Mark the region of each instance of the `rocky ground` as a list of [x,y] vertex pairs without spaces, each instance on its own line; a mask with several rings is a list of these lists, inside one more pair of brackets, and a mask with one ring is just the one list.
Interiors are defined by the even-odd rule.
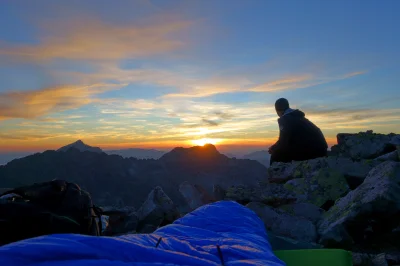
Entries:
[[[212,194],[200,185],[186,181],[179,186],[179,191],[186,201],[191,210],[217,200],[234,200],[250,208],[264,221],[266,229],[269,231],[272,245],[277,249],[316,248],[339,248],[353,251],[354,265],[400,265],[400,135],[393,134],[385,135],[369,131],[356,134],[337,134],[338,144],[333,147],[329,157],[300,162],[284,163],[275,163],[268,170],[268,175],[256,185],[234,185],[227,188],[214,184]],[[105,231],[107,235],[114,235],[130,233],[149,233],[162,226],[170,223],[185,214],[179,212],[177,207],[161,187],[156,187],[148,196],[145,202],[138,210],[128,209],[118,213],[118,218],[110,217],[108,226]]]

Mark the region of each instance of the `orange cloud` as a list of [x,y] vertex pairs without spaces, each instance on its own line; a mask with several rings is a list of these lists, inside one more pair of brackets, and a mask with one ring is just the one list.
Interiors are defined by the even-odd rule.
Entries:
[[290,89],[294,89],[303,87],[307,87],[314,83],[312,75],[300,75],[302,76],[297,76],[289,77],[272,81],[271,82],[267,82],[258,86],[249,89],[249,91],[258,92],[266,92],[281,91]]
[[57,22],[52,21],[51,24],[44,25],[45,33],[40,38],[38,44],[20,45],[11,44],[5,45],[0,50],[0,54],[3,54],[19,58],[37,60],[55,59],[59,58],[81,60],[109,60],[135,58],[167,52],[182,47],[184,43],[168,35],[179,32],[188,27],[191,23],[184,21],[162,23],[155,25],[146,26],[118,25],[112,25],[96,19],[71,19],[67,21]]
[[31,91],[27,91],[9,92],[0,94],[0,119],[19,118],[25,118],[30,119],[39,117],[49,113],[62,111],[76,108],[90,103],[94,100],[90,97],[93,95],[99,94],[112,89],[116,87],[116,85],[106,84],[95,84],[88,86],[62,86]]

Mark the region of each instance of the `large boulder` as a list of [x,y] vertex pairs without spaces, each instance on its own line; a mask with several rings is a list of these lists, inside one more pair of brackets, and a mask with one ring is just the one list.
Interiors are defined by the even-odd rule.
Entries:
[[289,214],[279,209],[275,209],[271,207],[258,202],[251,202],[245,206],[252,210],[261,218],[265,225],[266,229],[271,231],[278,236],[287,237],[297,240],[301,241],[310,242],[316,242],[317,238],[317,233],[315,225],[310,221],[304,218],[300,217],[296,217]]
[[214,201],[211,197],[206,191],[205,189],[198,185],[193,185],[186,181],[179,186],[179,190],[181,194],[182,194],[188,204],[190,208],[190,210],[194,210],[202,206],[210,203]]
[[376,161],[399,161],[398,151],[396,150],[394,151],[393,151],[389,153],[382,155],[374,159]]
[[316,243],[312,243],[310,242],[297,240],[287,237],[277,235],[271,231],[267,230],[268,237],[272,250],[289,250],[310,249],[319,249],[323,248],[323,246]]
[[288,190],[281,184],[264,184],[266,185],[256,187],[242,186],[232,186],[227,189],[225,200],[233,200],[245,205],[251,202],[260,202],[264,204],[276,207],[282,205],[293,203],[296,201],[296,195],[292,192]]
[[302,177],[302,173],[301,169],[302,163],[300,162],[296,162],[288,163],[276,162],[278,163],[273,163],[268,169],[268,178],[269,182],[274,183],[284,183],[291,179],[298,178]]
[[130,233],[135,233],[136,231],[139,220],[135,208],[131,206],[118,207],[110,206],[105,206],[101,208],[103,213],[102,218],[101,216],[102,221],[103,233],[105,235],[112,236]]
[[224,190],[221,186],[217,185],[213,185],[213,196],[216,201],[220,201],[225,199],[226,195],[226,190]]
[[400,144],[398,145],[396,145],[397,152],[398,156],[398,161],[400,161]]
[[320,243],[327,247],[351,248],[355,244],[363,246],[376,246],[383,248],[387,245],[392,246],[391,240],[387,238],[394,235],[393,231],[400,223],[400,163],[394,162],[385,162],[372,169],[362,184],[356,189],[350,192],[345,196],[337,201],[335,205],[325,214],[318,227],[319,234],[321,235]]
[[269,178],[269,182],[274,183],[284,183],[292,179],[308,177],[315,175],[320,169],[327,168],[335,169],[344,175],[351,188],[353,189],[362,183],[369,171],[374,167],[380,163],[380,161],[365,160],[359,161],[355,161],[350,158],[337,157],[333,156],[331,157],[323,157],[305,161],[288,163],[274,163],[268,170]]
[[380,134],[376,134],[371,131],[362,132],[355,134],[341,133],[337,135],[338,144],[331,148],[333,154],[335,154],[346,157],[350,157],[354,159],[373,159],[390,152],[396,150],[396,145],[400,145],[400,136],[392,133],[388,135]]
[[352,252],[353,261],[353,265],[356,266],[392,266],[390,265],[396,266],[400,265],[400,254],[398,250],[394,252],[383,253],[375,254],[362,253],[356,252]]
[[345,176],[338,170],[331,168],[322,168],[311,175],[301,178],[297,178],[289,181],[283,186],[287,189],[295,193],[297,198],[297,203],[310,203],[326,210],[333,205],[336,200],[348,193],[349,189]]
[[309,220],[314,223],[316,223],[321,219],[323,214],[325,211],[322,209],[312,204],[308,203],[294,203],[296,204],[291,204],[280,206],[279,209],[283,210],[292,215],[298,217],[302,217]]
[[107,220],[107,226],[104,231],[103,234],[109,236],[114,236],[126,234],[131,233],[135,233],[139,222],[139,218],[135,212],[130,212],[126,213],[120,212],[122,213],[115,213],[109,216]]
[[139,221],[138,230],[140,230],[147,225],[152,225],[156,227],[167,224],[171,223],[180,217],[180,214],[177,208],[173,202],[166,194],[161,187],[155,187],[149,194],[146,200],[140,208],[137,213]]

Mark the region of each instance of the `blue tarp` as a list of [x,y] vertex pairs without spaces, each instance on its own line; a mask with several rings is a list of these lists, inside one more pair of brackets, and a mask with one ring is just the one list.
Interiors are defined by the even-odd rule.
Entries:
[[[48,266],[52,265],[63,266],[95,266],[160,265],[258,265],[281,266],[285,264],[272,253],[267,234],[263,223],[253,211],[234,202],[228,201],[222,201],[204,206],[188,214],[170,225],[161,228],[151,234],[132,234],[115,237],[99,237],[71,234],[61,234],[38,237],[21,241],[0,247],[0,265],[9,266],[19,265],[40,266]],[[158,247],[156,246],[161,237]]]

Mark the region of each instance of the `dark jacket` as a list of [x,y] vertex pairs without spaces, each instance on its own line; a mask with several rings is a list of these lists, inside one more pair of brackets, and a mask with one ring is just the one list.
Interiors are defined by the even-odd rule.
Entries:
[[306,118],[304,113],[299,110],[294,110],[288,112],[280,118],[278,120],[280,131],[279,141],[273,147],[271,158],[271,162],[276,161],[285,162],[306,160],[326,156],[328,146],[323,134],[319,128]]

